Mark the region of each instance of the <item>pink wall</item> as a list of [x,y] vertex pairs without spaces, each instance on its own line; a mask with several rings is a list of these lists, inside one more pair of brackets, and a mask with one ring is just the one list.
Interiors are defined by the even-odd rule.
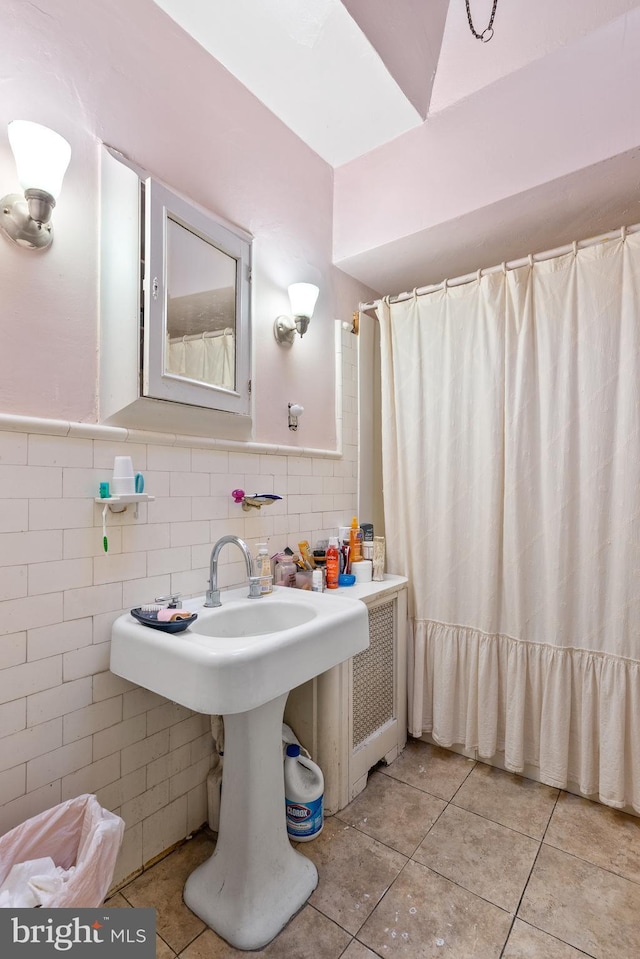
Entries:
[[[36,5],[7,0],[3,6],[3,95],[0,107],[0,132],[13,117],[32,119],[56,129],[70,141],[74,152],[54,219],[56,235],[52,248],[42,256],[1,242],[0,285],[3,290],[0,408],[3,412],[93,422],[96,417],[96,375],[98,271],[97,265],[99,140],[112,145],[178,191],[254,234],[254,387],[256,399],[255,438],[261,441],[321,448],[335,446],[334,418],[326,413],[334,404],[334,317],[346,317],[370,291],[340,276],[339,293],[331,260],[333,175],[329,167],[150,0],[42,0]],[[309,333],[288,352],[279,348],[272,337],[273,318],[288,309],[287,284],[299,280],[315,281],[322,289]],[[0,174],[4,193],[19,189],[6,134],[0,133]],[[288,400],[306,404],[304,430],[292,435],[285,421]]]
[[640,113],[637,102],[637,52],[640,47],[640,9],[636,9],[572,44],[529,65],[434,116],[419,127],[335,170],[335,262],[341,261],[468,214],[634,148],[640,141]]

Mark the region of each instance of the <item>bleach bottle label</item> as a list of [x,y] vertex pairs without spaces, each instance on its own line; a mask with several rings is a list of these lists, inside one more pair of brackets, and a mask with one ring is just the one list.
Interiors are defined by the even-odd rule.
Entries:
[[285,802],[287,833],[291,840],[302,842],[315,838],[323,829],[323,803],[324,781],[320,768],[308,758],[301,755],[299,744],[288,744],[284,765]]
[[287,832],[292,839],[305,839],[313,837],[322,829],[323,821],[323,796],[315,800],[304,803],[286,800],[286,812]]

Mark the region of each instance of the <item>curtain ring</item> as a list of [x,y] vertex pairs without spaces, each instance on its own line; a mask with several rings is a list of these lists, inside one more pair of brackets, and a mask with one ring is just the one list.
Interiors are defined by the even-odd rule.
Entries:
[[623,242],[626,240],[627,232],[627,227],[622,225],[621,230],[621,238]]
[[507,274],[507,268],[506,261],[503,261],[502,264],[502,268],[503,274],[506,278]]
[[477,271],[477,280],[478,284],[480,283],[482,276],[482,270],[480,267]]
[[578,252],[578,242],[574,240],[572,244],[572,247],[574,256],[577,256]]
[[449,286],[449,279],[447,278],[445,278],[443,282],[443,288],[445,291],[448,290]]
[[532,270],[534,266],[534,258],[533,254],[530,253],[528,256],[529,265]]
[[418,297],[418,288],[414,288],[413,291],[412,295],[415,301]]

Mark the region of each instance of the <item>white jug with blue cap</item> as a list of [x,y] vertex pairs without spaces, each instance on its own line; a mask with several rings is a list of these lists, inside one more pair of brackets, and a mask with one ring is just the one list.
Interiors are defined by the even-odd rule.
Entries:
[[323,807],[324,779],[320,767],[301,753],[299,744],[289,744],[286,749],[284,765],[285,799],[287,831],[290,839],[297,842],[309,841],[319,835],[323,827]]

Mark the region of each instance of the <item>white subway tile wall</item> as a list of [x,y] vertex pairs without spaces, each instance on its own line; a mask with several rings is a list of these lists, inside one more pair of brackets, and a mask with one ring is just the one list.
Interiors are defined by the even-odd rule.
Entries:
[[[123,611],[172,591],[188,596],[205,592],[211,546],[223,534],[241,535],[252,547],[265,539],[273,550],[327,537],[355,513],[357,480],[357,363],[355,338],[346,332],[341,335],[342,371],[338,417],[343,456],[339,458],[303,451],[299,454],[203,447],[204,440],[137,432],[130,441],[114,441],[114,431],[81,424],[54,424],[27,432],[13,426],[0,432],[0,833],[61,801],[86,792],[95,793],[102,804],[123,817],[127,828],[113,883],[120,882],[207,821],[206,777],[213,758],[209,717],[199,715],[109,673],[110,626]],[[94,501],[100,480],[109,480],[115,455],[130,455],[155,501],[141,506],[136,520],[131,509],[107,517],[108,554],[102,548],[102,509]],[[236,487],[281,494],[284,499],[261,511],[244,512],[230,497]],[[221,554],[220,582],[225,587],[244,582],[247,570],[238,552],[229,549]]]

